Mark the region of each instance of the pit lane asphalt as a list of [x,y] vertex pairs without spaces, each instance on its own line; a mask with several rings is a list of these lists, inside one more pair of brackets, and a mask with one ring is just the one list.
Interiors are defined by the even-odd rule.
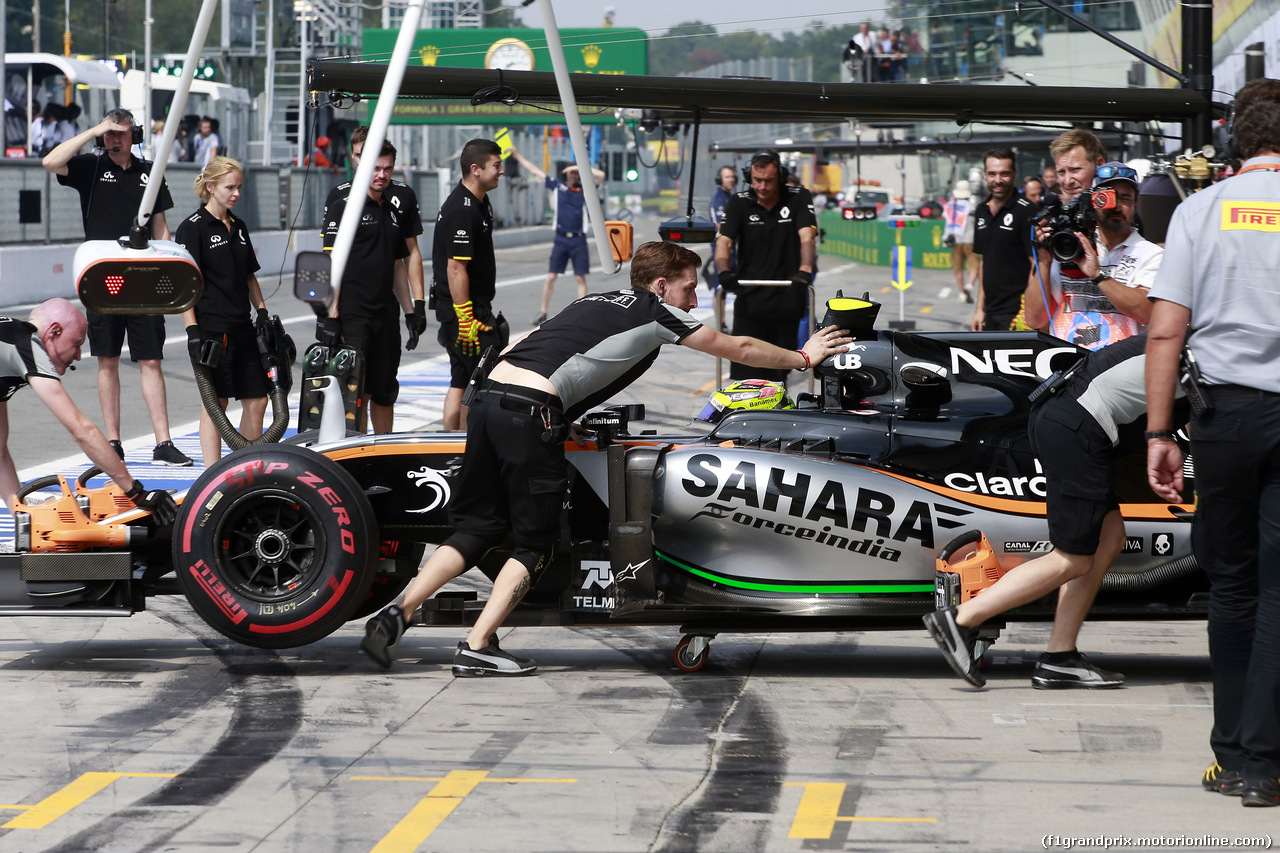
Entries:
[[[923,631],[721,635],[703,671],[684,675],[671,661],[678,630],[656,627],[503,630],[503,645],[539,660],[539,675],[517,680],[455,680],[448,669],[459,630],[414,629],[391,673],[376,668],[357,649],[362,626],[352,624],[318,644],[275,652],[243,648],[210,631],[180,598],[164,598],[130,619],[0,619],[0,668],[9,699],[0,705],[5,761],[0,771],[0,851],[278,851],[292,853],[425,850],[540,851],[1030,850],[1042,848],[1044,837],[1214,837],[1179,849],[1223,850],[1217,839],[1271,836],[1275,815],[1201,790],[1197,779],[1209,759],[1210,685],[1203,623],[1102,623],[1086,625],[1082,647],[1130,680],[1123,691],[1047,692],[1030,689],[1031,666],[1047,639],[1047,626],[1012,624],[990,653],[989,689],[974,692],[953,675]],[[647,377],[621,399],[647,403],[649,428],[681,427],[701,405],[714,368],[706,356],[670,346]],[[961,329],[972,307],[939,295],[951,274],[917,270],[905,313],[923,329]],[[885,299],[881,320],[897,319],[896,291],[884,293],[887,271],[824,258],[819,292],[871,293]],[[513,320],[532,318],[537,281],[510,287]],[[487,583],[465,579],[462,584],[487,592]]]

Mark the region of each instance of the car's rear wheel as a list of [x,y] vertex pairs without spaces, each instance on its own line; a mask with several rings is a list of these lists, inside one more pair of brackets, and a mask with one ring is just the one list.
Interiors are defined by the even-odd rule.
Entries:
[[230,638],[258,648],[288,648],[320,640],[349,620],[366,597],[375,574],[379,537],[368,501],[356,480],[338,465],[312,451],[287,445],[248,448],[224,458],[208,469],[187,493],[173,535],[173,557],[178,579],[194,609],[215,629]]

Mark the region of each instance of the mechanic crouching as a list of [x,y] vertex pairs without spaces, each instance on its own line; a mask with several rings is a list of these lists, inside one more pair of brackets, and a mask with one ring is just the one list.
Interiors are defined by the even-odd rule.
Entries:
[[1114,487],[1114,466],[1123,437],[1146,413],[1144,377],[1146,335],[1139,335],[1088,354],[1054,395],[1034,409],[1028,423],[1032,445],[1043,467],[1047,486],[1046,509],[1052,551],[1009,570],[994,584],[959,606],[923,616],[927,628],[955,672],[977,688],[986,684],[975,656],[978,627],[993,617],[1058,590],[1059,594],[1048,650],[1040,655],[1031,679],[1034,688],[1120,688],[1125,676],[1101,669],[1076,649],[1079,631],[1108,570],[1127,541]]
[[726,335],[703,325],[687,313],[695,308],[700,256],[672,242],[649,242],[638,248],[631,262],[631,289],[590,295],[574,302],[504,354],[481,384],[468,410],[466,449],[449,510],[455,531],[429,558],[399,600],[369,621],[361,648],[383,667],[389,667],[410,615],[442,586],[476,564],[511,531],[516,547],[494,582],[494,589],[466,640],[458,644],[452,671],[457,676],[514,676],[534,673],[537,664],[500,649],[496,631],[550,564],[560,537],[560,515],[568,481],[564,444],[571,434],[581,443],[574,420],[629,386],[653,364],[663,344],[682,344],[709,354],[760,367],[804,370],[845,349],[851,338],[833,326],[817,331],[800,350],[787,350],[751,337]]

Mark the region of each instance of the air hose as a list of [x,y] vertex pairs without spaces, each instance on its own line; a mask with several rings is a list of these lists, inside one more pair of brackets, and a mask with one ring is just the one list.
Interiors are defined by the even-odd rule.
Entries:
[[1178,559],[1139,573],[1124,573],[1108,572],[1103,579],[1101,590],[1107,592],[1131,593],[1146,591],[1183,578],[1188,577],[1201,571],[1194,555],[1188,555]]
[[[247,439],[233,426],[219,402],[220,398],[214,385],[213,368],[222,354],[220,346],[206,346],[200,361],[192,360],[195,378],[204,409],[209,415],[219,435],[233,452],[246,447],[279,442],[289,426],[288,394],[292,384],[291,368],[296,356],[296,349],[292,340],[285,332],[278,315],[273,315],[269,323],[259,328],[256,337],[272,409],[272,423],[257,439]],[[214,358],[204,357],[212,349]]]

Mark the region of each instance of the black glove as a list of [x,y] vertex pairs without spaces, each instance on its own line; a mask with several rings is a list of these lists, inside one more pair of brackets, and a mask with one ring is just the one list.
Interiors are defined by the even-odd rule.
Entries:
[[406,350],[415,350],[420,336],[427,329],[426,308],[425,300],[414,300],[413,312],[405,314],[405,321],[408,333],[408,340],[406,344]]
[[791,278],[791,285],[796,288],[807,288],[812,282],[812,273],[801,270],[798,270]]
[[340,319],[326,316],[318,319],[316,330],[316,340],[323,346],[334,347],[340,344],[342,327]]
[[201,364],[201,351],[203,343],[203,335],[197,325],[194,324],[186,327],[188,351],[193,365],[197,365]]
[[170,526],[176,521],[177,513],[177,506],[172,496],[164,489],[147,490],[140,481],[135,479],[133,485],[125,494],[138,508],[150,511],[153,519],[159,526]]
[[270,315],[267,309],[265,307],[256,309],[256,318],[254,324],[256,330],[261,330],[270,324]]
[[737,290],[739,284],[737,275],[729,270],[718,273],[717,280],[720,287],[729,292],[733,292]]

